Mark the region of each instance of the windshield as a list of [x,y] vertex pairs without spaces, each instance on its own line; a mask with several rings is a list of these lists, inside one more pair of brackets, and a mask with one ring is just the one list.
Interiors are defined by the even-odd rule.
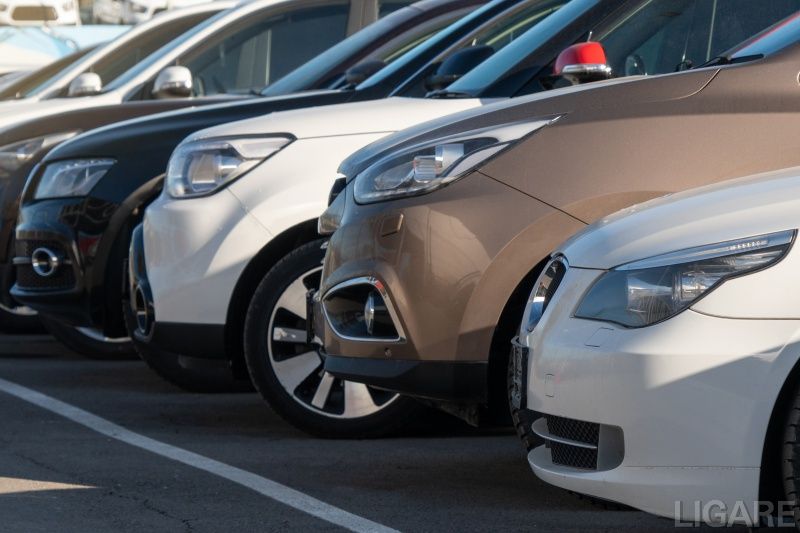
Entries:
[[789,46],[797,43],[800,38],[800,12],[795,14],[769,28],[763,32],[739,46],[727,55],[733,61],[740,59],[769,56],[778,52]]
[[[602,43],[613,77],[662,74],[684,70],[699,66],[799,9],[800,0],[669,0],[639,0],[625,2],[624,7],[602,20],[590,22],[594,25],[578,29],[584,38]],[[567,80],[552,75],[552,67],[555,57],[549,58],[547,67],[528,65],[526,57],[534,54],[563,28],[575,20],[595,2],[574,0],[522,37],[451,85],[448,91],[486,97],[500,90],[498,80],[508,80],[513,76],[527,81],[514,86],[515,94],[524,94],[570,84]],[[762,47],[768,46],[780,37],[771,37]],[[573,43],[564,42],[561,49]]]
[[476,10],[459,21],[452,24],[436,34],[417,47],[415,47],[399,57],[389,65],[370,77],[359,85],[357,89],[361,90],[380,85],[387,79],[391,78],[415,62],[416,58],[441,48],[451,39],[452,35],[462,32],[462,27],[471,25],[475,19],[483,18],[485,11],[493,9],[496,2],[491,2],[483,7]]
[[[167,45],[171,45],[175,35],[181,35],[217,13],[217,11],[208,11],[191,15],[179,17],[159,24],[155,24],[149,29],[144,31],[121,46],[114,41],[98,49],[97,58],[84,72],[97,72],[105,86],[155,51]],[[40,84],[26,95],[29,96],[37,95],[51,88],[51,82],[61,77],[72,66],[68,66],[56,75]],[[67,87],[56,96],[66,96]]]
[[228,10],[217,13],[203,13],[206,18],[202,23],[190,25],[188,31],[180,32],[170,32],[169,35],[173,36],[178,35],[177,38],[169,39],[165,39],[165,44],[152,53],[148,55],[142,60],[137,62],[133,67],[126,70],[114,79],[109,81],[104,88],[104,92],[112,91],[125,85],[139,76],[153,65],[157,63],[165,56],[169,54],[174,50],[204,31],[208,26],[213,25],[218,19],[227,15]]
[[415,11],[411,9],[402,9],[391,14],[347,38],[267,87],[261,93],[265,96],[274,96],[288,94],[305,90],[329,71],[332,65],[337,65],[363,50],[369,47],[370,43],[378,40],[383,36],[390,33],[396,27],[415,15]]
[[58,59],[37,70],[25,75],[11,84],[0,92],[0,99],[4,100],[28,97],[30,91],[51,78],[64,69],[71,66],[80,59],[97,47],[88,47]]
[[487,87],[524,58],[552,39],[570,23],[600,2],[602,0],[573,0],[553,14],[545,19],[497,53],[448,87],[447,91],[458,94],[462,93],[468,95],[478,94],[482,88]]

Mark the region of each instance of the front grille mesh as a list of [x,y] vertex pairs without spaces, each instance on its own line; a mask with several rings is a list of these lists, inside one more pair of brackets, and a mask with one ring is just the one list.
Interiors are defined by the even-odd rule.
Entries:
[[[581,421],[555,416],[546,416],[548,431],[552,436],[579,442],[595,446],[599,445],[599,424]],[[554,464],[584,469],[597,470],[598,450],[581,447],[554,441],[548,441],[547,444],[551,451],[551,457]]]
[[[62,290],[74,287],[76,282],[74,272],[71,265],[67,264],[60,267],[52,276],[46,277],[42,277],[35,272],[30,264],[17,265],[16,274],[16,283],[20,288],[28,290]],[[30,258],[34,250],[42,247],[47,248],[62,255],[62,257],[68,257],[61,245],[53,241],[22,241],[22,257]]]

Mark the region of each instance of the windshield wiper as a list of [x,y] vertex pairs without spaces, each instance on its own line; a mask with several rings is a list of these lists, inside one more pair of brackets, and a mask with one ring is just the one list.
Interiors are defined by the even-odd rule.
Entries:
[[426,96],[428,98],[474,98],[474,95],[466,92],[458,91],[452,91],[445,89],[438,90],[429,92]]

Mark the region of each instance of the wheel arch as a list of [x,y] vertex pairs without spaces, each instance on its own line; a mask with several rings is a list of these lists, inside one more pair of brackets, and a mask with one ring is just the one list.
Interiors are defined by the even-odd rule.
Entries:
[[783,499],[783,488],[780,482],[782,477],[780,453],[769,453],[781,446],[783,430],[783,418],[793,399],[793,395],[800,383],[800,358],[797,359],[784,382],[771,411],[761,455],[761,464],[759,484],[759,500],[777,503]]
[[507,408],[508,403],[507,394],[507,367],[510,348],[510,339],[514,337],[525,309],[528,297],[538,276],[550,258],[546,257],[538,263],[524,276],[511,293],[502,310],[491,339],[487,375],[487,389],[488,413],[492,419],[504,419],[508,417]]
[[226,317],[224,339],[226,354],[231,361],[234,374],[245,376],[247,372],[244,359],[244,342],[243,338],[245,318],[251,298],[266,272],[286,255],[299,246],[318,238],[317,227],[317,218],[305,221],[288,228],[273,238],[252,258],[243,271],[232,293]]

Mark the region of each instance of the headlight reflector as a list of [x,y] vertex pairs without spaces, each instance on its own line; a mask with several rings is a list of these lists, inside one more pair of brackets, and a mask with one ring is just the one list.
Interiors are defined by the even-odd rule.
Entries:
[[86,196],[97,183],[117,161],[113,159],[80,159],[54,162],[46,166],[35,192],[35,199]]
[[293,139],[286,137],[244,137],[225,139],[211,139],[187,142],[177,147],[169,162],[165,189],[172,198],[186,198],[209,195],[243,175],[288,145]]
[[780,232],[682,250],[626,264],[613,269],[600,276],[583,298],[575,313],[575,317],[613,322],[626,327],[645,327],[667,319],[685,310],[700,298],[728,279],[768,267],[779,261],[791,247],[796,231],[789,230]]
[[42,136],[21,141],[8,145],[0,147],[0,176],[11,173],[30,160],[40,151],[58,144],[76,135],[79,131],[69,131]]
[[415,146],[386,156],[356,176],[354,193],[356,201],[363,204],[376,202],[394,198],[413,196],[431,192],[465,175],[491,157],[508,148],[524,137],[555,121],[558,117],[506,124],[471,131]]

